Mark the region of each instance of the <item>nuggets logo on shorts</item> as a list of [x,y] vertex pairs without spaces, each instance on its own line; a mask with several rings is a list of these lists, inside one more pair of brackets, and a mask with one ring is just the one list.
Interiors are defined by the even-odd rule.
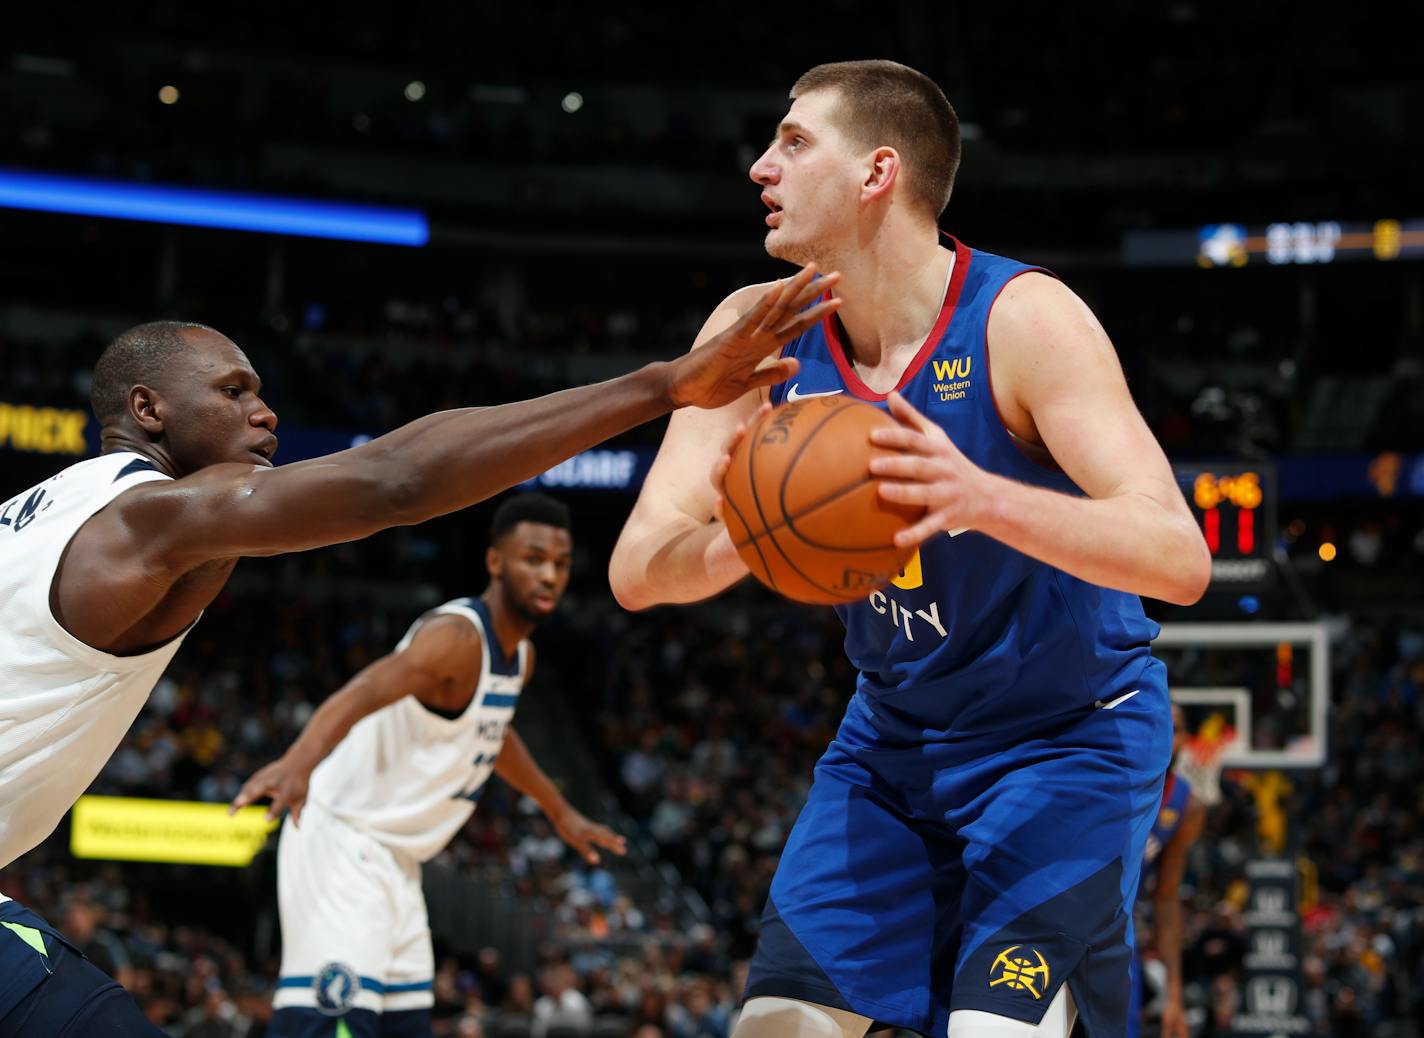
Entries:
[[341,963],[331,962],[322,967],[313,977],[313,985],[318,1009],[328,1015],[342,1015],[349,1011],[359,990],[359,979],[351,968]]
[[[1049,982],[1049,966],[1040,952],[1032,948],[1026,949],[1026,953],[1020,953],[1021,945],[1014,945],[1000,952],[991,965],[989,987],[1005,986],[1010,990],[1020,990],[1028,992],[1036,1000],[1041,998]],[[1037,966],[1029,956],[1037,958]]]

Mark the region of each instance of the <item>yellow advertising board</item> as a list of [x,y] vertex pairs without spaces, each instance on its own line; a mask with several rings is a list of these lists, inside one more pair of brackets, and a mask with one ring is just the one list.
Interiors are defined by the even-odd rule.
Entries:
[[242,867],[249,864],[278,823],[265,820],[265,806],[244,807],[231,817],[226,804],[86,795],[75,804],[71,814],[71,852],[79,858],[196,864]]

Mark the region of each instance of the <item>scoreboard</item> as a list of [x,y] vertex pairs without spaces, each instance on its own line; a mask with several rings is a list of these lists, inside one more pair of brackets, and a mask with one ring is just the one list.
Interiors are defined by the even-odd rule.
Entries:
[[1181,464],[1174,466],[1176,476],[1209,550],[1212,561],[1212,590],[1260,590],[1270,583],[1273,572],[1272,554],[1275,535],[1276,476],[1273,467],[1265,463]]
[[1373,221],[1283,221],[1262,225],[1217,223],[1186,231],[1131,231],[1124,237],[1122,254],[1125,265],[1149,267],[1195,266],[1206,268],[1235,268],[1253,266],[1325,265],[1342,262],[1386,262],[1424,259],[1424,220],[1387,218]]

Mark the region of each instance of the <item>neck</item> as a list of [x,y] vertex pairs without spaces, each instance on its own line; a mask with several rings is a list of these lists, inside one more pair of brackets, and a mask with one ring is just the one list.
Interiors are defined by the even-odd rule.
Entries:
[[145,438],[140,438],[124,429],[106,427],[101,430],[101,454],[105,455],[114,453],[125,452],[137,454],[152,462],[161,472],[175,479],[181,478],[183,474],[165,448]]
[[501,593],[499,586],[492,582],[481,597],[489,611],[494,629],[493,636],[498,640],[501,650],[506,658],[510,658],[517,649],[519,643],[530,635],[534,628],[534,624],[521,616],[507,604],[506,596]]
[[889,219],[876,228],[870,240],[828,262],[825,268],[838,270],[842,276],[834,294],[844,300],[836,316],[845,332],[843,340],[849,359],[859,367],[871,370],[894,367],[897,374],[929,333],[942,307],[945,286],[953,263],[953,252],[939,244],[938,231],[933,225],[895,226]]

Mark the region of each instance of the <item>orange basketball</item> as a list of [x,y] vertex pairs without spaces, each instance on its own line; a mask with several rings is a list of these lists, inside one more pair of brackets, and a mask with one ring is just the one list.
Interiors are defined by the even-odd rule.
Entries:
[[873,457],[893,453],[869,443],[871,430],[896,425],[888,413],[844,396],[810,398],[781,406],[762,417],[737,446],[725,481],[724,518],[739,554],[760,581],[786,597],[809,603],[834,604],[853,601],[885,585],[899,574],[915,549],[895,547],[892,534],[923,517],[923,507],[899,505],[881,500],[868,465]]

